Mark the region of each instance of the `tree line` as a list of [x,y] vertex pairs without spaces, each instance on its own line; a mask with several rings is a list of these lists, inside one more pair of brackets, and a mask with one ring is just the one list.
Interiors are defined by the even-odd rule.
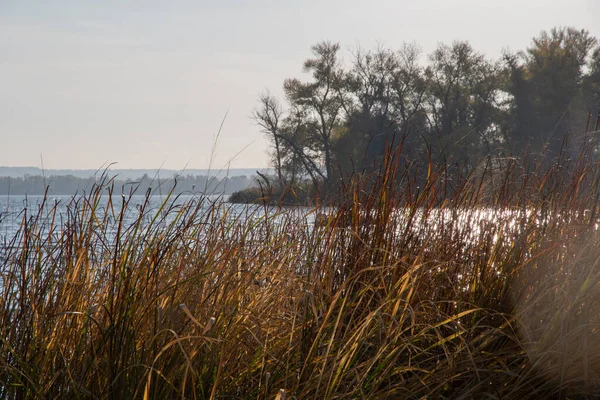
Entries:
[[119,193],[129,194],[133,191],[139,194],[144,194],[149,190],[153,193],[167,193],[174,187],[175,194],[185,193],[208,194],[228,194],[245,189],[252,183],[252,177],[242,176],[218,178],[205,176],[182,175],[165,179],[154,179],[146,174],[138,180],[113,178],[95,177],[80,178],[72,175],[43,177],[27,175],[23,177],[0,177],[0,195],[43,195],[48,189],[48,194],[61,195],[70,195],[87,193],[96,185],[100,184],[112,186]]
[[312,46],[312,56],[303,63],[303,71],[309,75],[309,80],[287,79],[283,82],[284,101],[267,92],[261,95],[253,116],[269,140],[271,161],[278,185],[293,186],[305,180],[331,187],[342,178],[379,167],[387,149],[401,145],[407,161],[441,162],[472,167],[481,157],[518,155],[524,152],[552,156],[581,143],[584,131],[598,128],[600,103],[600,47],[597,39],[587,31],[566,27],[541,32],[526,50],[517,52],[505,51],[499,59],[491,59],[465,41],[441,44],[428,56],[426,66],[421,61],[421,52],[416,44],[405,44],[396,50],[380,46],[369,50],[353,49],[350,62],[342,62],[339,43],[324,41]]

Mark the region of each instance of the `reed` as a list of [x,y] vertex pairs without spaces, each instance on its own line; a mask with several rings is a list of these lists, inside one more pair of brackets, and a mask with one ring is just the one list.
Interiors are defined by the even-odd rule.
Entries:
[[311,209],[289,209],[263,205],[240,207],[199,198],[187,203],[170,194],[159,209],[150,209],[147,201],[132,212],[131,197],[116,195],[110,180],[106,178],[88,194],[74,198],[62,215],[49,201],[35,210],[23,210],[20,230],[5,247],[0,263],[0,398],[144,398],[376,399],[467,398],[584,398],[600,394],[599,232],[597,216],[599,165],[594,149],[586,145],[576,156],[560,154],[551,162],[530,158],[487,159],[471,171],[453,170],[448,165],[411,165],[402,156],[401,147],[389,152],[379,171],[351,178],[335,200],[336,206],[318,205]]

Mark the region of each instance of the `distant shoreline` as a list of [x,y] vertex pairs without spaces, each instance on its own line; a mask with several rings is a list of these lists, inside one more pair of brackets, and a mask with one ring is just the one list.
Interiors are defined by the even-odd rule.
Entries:
[[208,169],[187,169],[183,170],[163,169],[119,169],[109,168],[108,170],[102,169],[44,169],[32,166],[22,167],[0,166],[0,177],[21,178],[28,176],[73,176],[79,178],[91,178],[95,176],[99,176],[106,171],[110,177],[117,176],[122,180],[133,179],[141,179],[145,174],[152,178],[157,176],[162,179],[177,176],[207,176],[221,178],[239,176],[255,176],[257,171],[266,174],[272,174],[272,168],[245,168],[223,169],[218,168]]
[[202,175],[173,175],[169,176],[157,174],[151,175],[145,174],[141,177],[133,179],[124,179],[120,175],[109,173],[108,176],[97,175],[89,177],[79,177],[72,175],[27,175],[20,177],[0,176],[0,196],[43,195],[72,195],[90,192],[95,187],[100,186],[117,194],[145,194],[149,192],[153,194],[165,194],[173,191],[174,194],[210,194],[229,195],[237,191],[246,189],[252,185],[255,177],[243,175],[222,177]]

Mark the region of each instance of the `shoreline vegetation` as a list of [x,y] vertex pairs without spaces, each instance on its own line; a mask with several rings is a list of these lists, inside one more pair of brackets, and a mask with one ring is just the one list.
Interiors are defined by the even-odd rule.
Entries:
[[[302,215],[261,204],[236,212],[234,206],[205,199],[181,205],[172,194],[157,211],[139,207],[139,217],[130,223],[109,204],[129,200],[115,194],[110,179],[71,203],[62,217],[50,202],[35,210],[24,210],[20,229],[8,243],[0,268],[0,397],[5,398],[303,398],[414,398],[581,399],[597,396],[600,388],[600,273],[600,237],[598,211],[600,166],[594,146],[587,144],[574,156],[563,153],[552,161],[531,157],[496,166],[488,163],[465,174],[445,166],[406,164],[400,149],[388,151],[380,170],[351,181],[338,193],[334,208],[321,202]],[[112,194],[108,207],[98,208],[99,197]],[[418,184],[421,170],[427,171],[425,185]]]
[[[272,174],[259,176],[258,187],[233,194],[232,200],[247,203],[267,201],[271,204],[308,204],[315,199],[328,200],[359,174],[371,174],[381,168],[386,151],[400,147],[407,163],[461,168],[465,174],[490,161],[495,168],[525,154],[557,158],[562,151],[572,155],[583,145],[584,135],[598,125],[600,105],[600,43],[590,32],[569,27],[558,27],[541,33],[522,51],[504,51],[500,57],[492,58],[478,51],[468,41],[455,41],[449,44],[441,43],[425,57],[416,43],[406,43],[394,49],[380,45],[372,49],[356,47],[345,50],[338,42],[322,41],[311,47],[311,54],[302,64],[303,76],[286,78],[282,83],[283,95],[280,99],[267,91],[260,95],[252,118],[268,140]],[[428,172],[420,171],[419,183],[426,181]]]
[[297,184],[293,186],[272,185],[270,184],[264,185],[259,183],[249,187],[232,193],[228,200],[232,204],[267,204],[273,206],[314,206],[317,199],[317,191],[309,181],[304,184]]

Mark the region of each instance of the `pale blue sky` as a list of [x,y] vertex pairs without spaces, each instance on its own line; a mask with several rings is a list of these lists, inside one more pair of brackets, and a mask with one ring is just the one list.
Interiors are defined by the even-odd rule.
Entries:
[[267,165],[266,142],[250,117],[259,93],[267,89],[278,95],[285,77],[301,77],[301,62],[310,55],[310,46],[323,39],[339,41],[345,50],[355,46],[370,47],[379,42],[396,49],[405,41],[418,43],[426,54],[433,50],[437,43],[468,39],[476,49],[497,57],[504,46],[514,50],[524,49],[539,32],[557,26],[572,26],[586,29],[600,38],[600,0],[543,1],[539,0],[411,0],[327,0],[183,1],[0,0],[0,165],[39,166],[41,153],[46,168],[97,168],[106,162],[118,162],[118,168],[155,168],[164,163],[164,168],[206,168],[209,162],[213,137],[225,112],[229,112],[216,152],[214,167],[221,167],[243,150],[231,163],[231,167],[261,167]]

